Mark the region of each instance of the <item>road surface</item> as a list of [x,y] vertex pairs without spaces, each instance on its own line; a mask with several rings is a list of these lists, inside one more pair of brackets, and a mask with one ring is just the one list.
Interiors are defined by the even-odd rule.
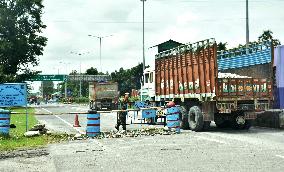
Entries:
[[[37,118],[40,122],[46,124],[47,128],[52,131],[59,132],[63,132],[73,134],[79,133],[84,134],[86,129],[87,121],[87,114],[83,113],[87,113],[89,109],[87,105],[81,105],[61,104],[49,104],[41,106],[36,106],[36,110]],[[100,116],[101,127],[101,131],[104,132],[113,130],[117,130],[113,127],[115,127],[117,115],[116,113],[102,113]],[[131,124],[131,122],[137,124],[129,125],[128,124],[127,129],[131,129],[140,128],[148,125],[141,125],[136,123],[141,123],[141,113],[138,114],[135,112],[129,112],[129,116],[126,123]],[[73,127],[75,120],[75,116],[74,112],[77,112],[79,121],[81,127]],[[122,127],[119,128],[122,129]],[[135,117],[134,114],[135,113]]]

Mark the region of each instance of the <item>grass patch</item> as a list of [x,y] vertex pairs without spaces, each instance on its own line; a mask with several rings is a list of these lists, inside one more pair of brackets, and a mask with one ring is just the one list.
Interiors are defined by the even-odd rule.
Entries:
[[[16,128],[11,128],[9,134],[9,136],[2,136],[0,134],[0,151],[9,150],[14,150],[20,148],[28,148],[42,146],[46,145],[49,143],[59,142],[60,141],[67,140],[69,136],[65,134],[58,134],[44,135],[33,137],[25,137],[24,134],[26,131],[26,112],[25,108],[12,108],[8,110],[10,110],[13,112],[18,112],[21,114],[11,114],[11,119],[10,123],[16,125]],[[28,108],[28,129],[32,128],[34,125],[38,123],[34,115],[35,110],[33,109],[35,108]]]

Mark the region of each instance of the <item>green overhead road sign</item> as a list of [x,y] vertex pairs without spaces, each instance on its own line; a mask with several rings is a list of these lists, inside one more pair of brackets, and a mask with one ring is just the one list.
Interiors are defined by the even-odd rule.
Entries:
[[111,80],[111,79],[110,75],[69,75],[68,77],[67,75],[67,80],[72,81],[83,81],[87,82],[102,81],[107,81]]
[[28,80],[29,81],[65,81],[67,79],[67,75],[38,75]]
[[111,77],[108,75],[38,75],[28,80],[29,81],[68,81],[83,81],[87,82],[102,81],[107,81],[111,80]]

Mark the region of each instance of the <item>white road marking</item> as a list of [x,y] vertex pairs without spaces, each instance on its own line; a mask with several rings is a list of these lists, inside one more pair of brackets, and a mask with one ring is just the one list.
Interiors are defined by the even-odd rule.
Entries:
[[213,142],[216,142],[222,144],[228,144],[226,142],[215,139],[205,137],[201,136],[194,136],[194,137],[205,140]]
[[277,157],[284,159],[284,156],[280,155],[274,155]]
[[[72,124],[63,119],[57,115],[54,115],[54,116],[62,121],[69,126],[74,129],[81,134],[86,134],[86,133],[79,130],[79,129],[75,127],[74,128]],[[42,109],[51,114],[54,114],[52,112],[44,108],[42,108]]]
[[54,114],[52,112],[44,108],[40,108],[47,112],[51,114]]
[[[81,134],[86,134],[86,133],[81,131],[77,128],[73,127],[73,125],[68,122],[57,115],[53,115],[65,123],[69,126],[76,130],[77,131]],[[107,150],[107,147],[103,145],[103,144],[98,141],[94,139],[90,140],[95,143],[101,147],[102,147],[103,150]],[[42,108],[42,109],[51,114],[54,114],[52,112],[44,108]]]

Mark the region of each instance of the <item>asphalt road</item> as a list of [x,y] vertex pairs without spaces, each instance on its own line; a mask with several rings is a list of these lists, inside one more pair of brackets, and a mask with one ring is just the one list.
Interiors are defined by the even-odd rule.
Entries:
[[[36,106],[36,116],[39,121],[47,126],[48,129],[55,132],[63,132],[73,134],[79,133],[84,134],[86,129],[87,121],[87,114],[83,114],[88,112],[89,109],[87,105],[82,105],[60,104],[49,104],[41,106]],[[100,115],[101,131],[104,132],[113,130],[117,130],[114,128],[117,121],[117,113],[102,113]],[[127,119],[127,123],[133,125],[128,125],[126,129],[131,129],[140,128],[148,125],[141,124],[141,113],[133,112],[129,112],[129,115]],[[79,122],[81,127],[73,127],[75,120],[75,116],[74,112],[77,112]],[[122,127],[119,128],[122,129]]]
[[[284,130],[261,128],[252,128],[247,131],[220,130],[212,126],[209,132],[194,132],[186,130],[182,130],[181,134],[173,135],[167,135],[145,136],[134,138],[129,137],[113,139],[92,139],[76,141],[72,141],[58,144],[52,144],[47,147],[40,150],[41,154],[37,156],[11,158],[0,160],[0,171],[108,171],[207,171],[235,171],[239,172],[246,171],[261,171],[265,172],[284,171]],[[68,105],[60,108],[72,111],[81,108],[83,112],[85,107],[80,107]],[[58,115],[67,122],[72,122],[72,116],[65,117],[61,115]],[[43,116],[40,117],[42,121],[49,121]],[[71,132],[79,132],[69,126]],[[53,111],[51,106],[48,110]],[[68,124],[61,122],[67,125],[63,127],[68,127]],[[57,119],[59,123],[61,119]]]

